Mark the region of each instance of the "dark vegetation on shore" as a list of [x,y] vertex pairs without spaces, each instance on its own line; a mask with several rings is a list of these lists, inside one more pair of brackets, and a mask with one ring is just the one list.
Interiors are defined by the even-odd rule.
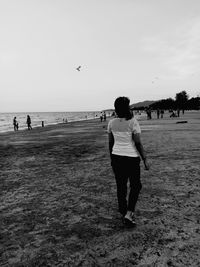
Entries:
[[142,133],[142,139],[151,163],[151,170],[146,173],[141,165],[143,187],[137,207],[137,227],[133,229],[128,229],[123,226],[117,211],[116,190],[114,178],[111,170],[107,144],[106,122],[101,123],[97,120],[64,124],[16,132],[0,134],[0,211],[1,215],[0,234],[0,267],[65,266],[168,266],[198,266],[200,257],[199,252],[200,243],[199,238],[199,186],[200,168],[199,164],[200,152],[200,112],[185,113],[184,118],[189,122],[185,124],[176,124],[176,119],[171,120],[167,118],[160,120],[141,121]]
[[131,105],[131,109],[136,110],[143,110],[147,108],[149,108],[153,110],[157,109],[170,110],[178,110],[176,109],[183,110],[200,110],[200,97],[195,97],[189,98],[189,96],[186,91],[182,91],[178,93],[177,93],[175,97],[175,99],[170,98],[158,100],[159,101],[145,101],[134,104]]

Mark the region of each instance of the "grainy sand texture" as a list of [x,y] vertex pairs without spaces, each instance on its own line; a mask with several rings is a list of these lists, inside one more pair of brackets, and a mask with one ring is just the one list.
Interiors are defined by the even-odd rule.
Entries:
[[[141,163],[141,173],[143,188],[141,192],[136,211],[137,226],[132,229],[124,227],[117,211],[116,186],[110,163],[106,130],[107,122],[101,123],[97,120],[57,125],[16,132],[0,133],[0,263],[0,267],[63,266],[138,266],[142,267],[153,266],[163,267],[168,266],[180,267],[185,266],[200,266],[199,195],[200,163],[200,112],[186,112],[183,117],[170,119],[166,112],[164,119],[140,120],[142,130],[142,140],[151,165],[150,171],[145,171]],[[175,123],[181,120],[187,121],[187,123]]]

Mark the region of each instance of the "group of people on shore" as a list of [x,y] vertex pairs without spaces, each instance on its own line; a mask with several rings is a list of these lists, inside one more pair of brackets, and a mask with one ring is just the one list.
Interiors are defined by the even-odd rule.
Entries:
[[161,109],[157,109],[156,113],[157,111],[157,118],[158,120],[161,116],[161,120],[163,118],[164,114],[164,110],[163,109],[159,110]]
[[[161,118],[162,119],[164,115],[164,111],[162,108],[161,110],[159,109],[156,110],[157,118],[157,119]],[[148,121],[149,120],[153,119],[152,118],[152,112],[151,108],[147,108],[146,111]]]
[[101,112],[100,116],[100,120],[101,122],[106,121],[107,117],[105,110],[104,112]]
[[[175,110],[177,111],[172,110],[168,111],[171,112],[170,118],[171,117],[180,117],[180,109]],[[182,113],[184,115],[185,110],[183,108]]]
[[[14,131],[18,131],[19,127],[19,122],[17,120],[16,115],[13,120]],[[27,115],[27,119],[26,122],[28,129],[28,130],[32,130],[31,121],[31,119],[29,115]]]
[[[165,111],[163,109],[159,109],[155,110],[152,111],[151,108],[146,108],[148,109],[145,109],[147,116],[147,120],[151,120],[152,118],[152,112],[154,112],[156,113],[157,119],[161,119],[159,118],[163,119]],[[169,110],[170,116],[170,118],[176,117],[180,117],[180,109],[176,109],[178,110]],[[184,111],[181,113],[184,114]]]

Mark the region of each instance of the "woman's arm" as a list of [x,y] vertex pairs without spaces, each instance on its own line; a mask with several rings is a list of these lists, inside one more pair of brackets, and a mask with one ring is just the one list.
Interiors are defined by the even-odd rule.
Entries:
[[144,163],[145,169],[148,170],[149,170],[149,164],[148,164],[146,155],[141,141],[140,134],[138,133],[134,134],[132,134],[132,138],[139,153]]
[[108,133],[109,142],[109,146],[110,158],[112,154],[112,150],[114,145],[114,137],[111,131],[110,133]]

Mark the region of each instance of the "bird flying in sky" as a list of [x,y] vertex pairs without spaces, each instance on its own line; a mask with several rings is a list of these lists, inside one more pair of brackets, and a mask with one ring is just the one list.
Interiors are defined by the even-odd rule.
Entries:
[[154,77],[154,80],[151,82],[154,83],[159,80],[159,77]]
[[78,71],[80,71],[81,66],[79,66],[75,69]]

